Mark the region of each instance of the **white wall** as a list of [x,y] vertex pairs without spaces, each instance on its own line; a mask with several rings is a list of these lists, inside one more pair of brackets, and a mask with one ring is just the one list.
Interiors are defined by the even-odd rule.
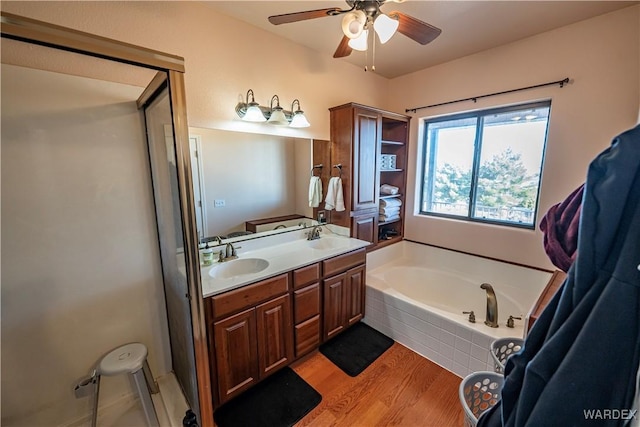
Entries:
[[[298,170],[303,169],[311,162],[310,144],[309,140],[268,135],[262,135],[201,128],[190,128],[190,136],[201,136],[203,174],[207,216],[206,221],[209,236],[216,235],[225,235],[232,231],[245,230],[245,221],[306,212],[298,212],[299,186],[305,184],[308,191],[308,175],[303,183],[299,183]],[[225,200],[225,207],[215,207],[214,200]],[[302,157],[307,157],[299,169],[297,166]]]
[[[595,156],[609,145],[613,137],[636,124],[639,105],[640,43],[639,22],[640,6],[635,6],[581,22],[391,80],[387,105],[391,110],[400,110],[516,88],[570,77],[573,83],[561,89],[556,86],[482,99],[475,104],[468,102],[421,110],[414,117],[411,123],[411,139],[408,195],[416,193],[416,166],[422,151],[421,118],[543,99],[552,99],[552,108],[537,220],[538,223],[550,206],[560,202],[585,179],[588,165]],[[552,268],[543,250],[542,232],[413,215],[419,204],[410,198],[407,204],[408,213],[405,234],[409,239],[539,267]]]
[[[381,108],[388,80],[372,73],[365,73],[361,68],[301,46],[280,37],[221,14],[199,2],[158,1],[142,2],[97,2],[89,1],[35,2],[20,2],[2,1],[2,10],[42,20],[184,57],[186,62],[185,80],[187,97],[187,113],[190,126],[323,139],[329,139],[329,108],[351,101]],[[239,121],[234,108],[240,96],[244,97],[250,87],[255,93],[257,102],[266,106],[274,94],[278,95],[283,108],[289,110],[294,99],[298,98],[312,127],[298,130]]]
[[[133,341],[143,342],[148,347],[150,364],[155,376],[170,372],[171,364],[153,200],[143,122],[135,104],[140,88],[18,67],[3,65],[2,70],[2,303],[2,425],[59,425],[89,413],[89,399],[76,400],[73,393],[75,381],[88,373],[100,356],[116,346]],[[101,391],[101,404],[107,404],[133,391],[126,377],[104,379]]]

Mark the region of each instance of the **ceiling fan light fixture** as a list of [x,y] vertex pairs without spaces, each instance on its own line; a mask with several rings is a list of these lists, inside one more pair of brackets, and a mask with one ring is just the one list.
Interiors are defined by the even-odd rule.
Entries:
[[342,29],[345,36],[351,39],[354,39],[359,37],[363,31],[367,20],[366,14],[361,10],[358,10],[347,13],[343,18],[342,21]]
[[367,30],[363,30],[361,34],[358,38],[352,39],[348,42],[349,47],[350,47],[355,50],[362,51],[366,51],[368,47],[368,35],[369,31]]
[[397,30],[399,25],[399,21],[382,13],[374,20],[374,29],[378,36],[380,40],[381,44],[385,44],[394,35]]

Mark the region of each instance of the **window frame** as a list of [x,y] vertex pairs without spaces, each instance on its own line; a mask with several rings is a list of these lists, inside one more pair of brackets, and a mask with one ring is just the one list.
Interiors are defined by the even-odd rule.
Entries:
[[[436,117],[423,119],[422,124],[424,130],[423,137],[421,164],[419,170],[423,171],[417,178],[421,179],[420,188],[420,195],[418,215],[453,219],[463,221],[535,230],[536,228],[543,172],[545,162],[550,120],[551,120],[551,99],[544,100],[466,112],[449,114]],[[484,118],[493,114],[506,113],[515,111],[533,109],[542,107],[549,109],[544,137],[535,203],[533,210],[533,223],[529,224],[491,219],[478,218],[473,216],[476,205],[476,196],[482,149],[482,140],[484,125]],[[429,124],[470,118],[476,118],[476,130],[473,148],[473,161],[471,169],[471,177],[469,199],[469,204],[466,216],[435,212],[431,212],[423,210],[425,199],[425,188],[427,175],[432,183],[435,175],[433,165],[435,156],[428,157],[433,150],[434,141],[429,142]]]

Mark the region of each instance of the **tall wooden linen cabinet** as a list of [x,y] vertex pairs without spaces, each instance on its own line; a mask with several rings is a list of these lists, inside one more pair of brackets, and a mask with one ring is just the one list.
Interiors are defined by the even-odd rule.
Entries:
[[[373,243],[370,249],[381,247],[402,240],[404,229],[406,186],[407,147],[409,140],[409,116],[378,109],[354,103],[350,103],[330,108],[331,162],[331,176],[341,175],[346,211],[331,211],[331,223],[351,228],[351,236]],[[379,220],[379,209],[381,200],[393,199],[401,201],[399,218],[383,222]],[[386,183],[399,189],[397,194],[381,194],[380,189]],[[341,164],[341,172],[333,166]],[[382,156],[387,157],[382,163]]]

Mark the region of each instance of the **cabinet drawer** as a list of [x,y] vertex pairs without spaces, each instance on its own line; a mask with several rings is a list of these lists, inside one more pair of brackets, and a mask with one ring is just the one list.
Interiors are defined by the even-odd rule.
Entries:
[[301,287],[319,280],[321,275],[320,272],[320,264],[316,263],[293,271],[293,283],[294,289],[298,289]]
[[366,259],[366,252],[364,248],[359,250],[342,255],[323,261],[323,268],[324,276],[328,277],[364,263]]
[[289,274],[283,274],[278,276],[225,293],[211,298],[212,310],[216,319],[232,313],[258,304],[271,298],[289,291]]
[[296,357],[299,357],[318,347],[320,343],[320,316],[318,315],[302,323],[295,326],[295,339]]
[[304,288],[294,291],[294,323],[298,324],[320,313],[320,289],[319,282]]

